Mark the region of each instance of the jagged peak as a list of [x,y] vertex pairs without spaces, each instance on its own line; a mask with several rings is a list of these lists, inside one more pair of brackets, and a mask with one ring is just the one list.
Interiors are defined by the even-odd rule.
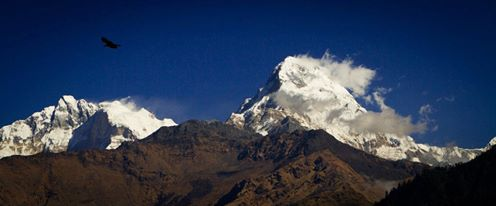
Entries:
[[297,105],[293,104],[291,100],[296,100],[307,105],[309,100],[316,100],[320,102],[324,100],[330,102],[341,102],[342,105],[353,105],[353,110],[367,111],[357,103],[354,96],[359,96],[364,94],[372,77],[375,75],[375,71],[361,66],[353,66],[351,60],[336,61],[330,55],[326,53],[321,59],[316,59],[305,55],[289,56],[277,65],[265,85],[259,89],[257,93],[254,97],[246,99],[239,109],[237,113],[243,113],[255,106],[256,102],[261,102],[267,100],[267,104],[274,106],[274,100],[277,105],[292,109],[291,107],[300,105],[297,101]]
[[58,100],[58,104],[56,105],[64,107],[67,105],[68,106],[76,106],[78,101],[78,100],[75,99],[74,96],[70,95],[64,95]]
[[120,100],[108,101],[99,103],[99,105],[103,111],[107,113],[112,116],[118,116],[126,114],[140,114],[140,115],[149,117],[153,119],[159,119],[153,113],[142,107],[140,107],[130,100],[130,98],[125,98]]
[[62,95],[61,99],[62,99],[66,101],[72,101],[72,102],[76,101],[75,97],[71,95]]
[[330,54],[326,52],[321,58],[313,58],[307,55],[288,56],[275,68],[274,73],[278,78],[281,83],[291,83],[300,88],[305,86],[311,82],[315,84],[325,82],[333,82],[338,85],[347,89],[355,96],[360,96],[365,95],[370,84],[375,75],[375,71],[361,65],[354,65],[352,59],[338,60]]
[[496,137],[493,137],[486,146],[485,149],[487,150],[491,149],[495,144],[496,146]]
[[[11,124],[0,128],[0,158],[13,155],[30,155],[45,151],[54,152],[58,152],[65,151],[71,138],[73,137],[73,131],[80,128],[83,124],[90,128],[94,126],[100,130],[102,125],[93,125],[87,122],[97,113],[99,114],[104,113],[106,117],[104,121],[108,121],[109,125],[116,126],[117,129],[103,135],[98,134],[100,138],[111,138],[111,143],[106,149],[113,149],[120,145],[121,142],[144,138],[162,126],[171,126],[177,124],[171,119],[165,118],[161,120],[156,118],[154,114],[144,108],[136,106],[129,98],[107,102],[97,103],[88,102],[82,98],[78,100],[71,95],[64,95],[58,99],[56,105],[46,107],[40,111],[34,113],[24,120],[18,120]],[[84,135],[94,134],[92,133],[86,133]]]
[[[479,153],[481,149],[439,148],[415,143],[412,137],[401,138],[393,134],[363,132],[355,131],[349,123],[368,111],[360,105],[355,98],[368,96],[367,89],[375,74],[374,70],[361,66],[355,66],[351,60],[336,60],[329,54],[325,54],[321,59],[313,58],[306,55],[289,56],[276,66],[268,81],[256,95],[252,98],[245,100],[239,110],[231,115],[226,122],[239,128],[246,128],[263,135],[281,131],[289,131],[301,127],[305,129],[323,129],[340,141],[354,147],[382,157],[394,160],[407,159],[432,164],[437,164],[445,162],[452,163],[469,160]],[[288,117],[292,118],[290,122],[285,122]],[[495,138],[490,144],[496,144]]]
[[154,129],[164,126],[173,126],[177,124],[171,119],[165,118],[161,120],[159,119],[152,113],[146,109],[138,106],[128,98],[124,98],[124,99],[105,102],[101,102],[99,105],[103,112],[107,113],[109,121],[113,124],[117,126],[123,126],[128,128],[136,134],[138,138],[144,138],[156,130]]

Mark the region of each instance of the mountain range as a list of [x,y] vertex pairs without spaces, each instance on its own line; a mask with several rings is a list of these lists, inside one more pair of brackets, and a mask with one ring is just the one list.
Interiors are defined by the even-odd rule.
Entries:
[[401,135],[378,131],[358,131],[349,123],[364,115],[368,114],[367,110],[358,103],[353,95],[343,86],[333,79],[328,67],[338,67],[343,65],[324,65],[320,62],[304,56],[290,56],[278,65],[267,82],[257,93],[254,97],[246,99],[237,112],[233,113],[227,122],[240,128],[252,130],[263,135],[269,134],[275,131],[301,129],[323,129],[340,141],[358,149],[362,150],[386,159],[395,160],[405,159],[416,162],[420,162],[432,165],[440,165],[453,164],[470,160],[489,148],[492,144],[483,148],[467,149],[456,147],[440,147],[416,143],[413,138],[407,135]]
[[[470,160],[489,148],[496,140],[491,141],[485,148],[465,149],[454,146],[448,147],[440,147],[416,143],[411,136],[378,131],[359,131],[350,123],[370,112],[360,105],[351,91],[334,79],[329,67],[338,67],[343,65],[325,65],[306,56],[289,56],[276,66],[268,81],[257,93],[254,97],[246,99],[237,112],[233,112],[226,122],[239,128],[251,130],[263,135],[284,131],[290,132],[297,129],[323,129],[340,141],[353,147],[392,161],[403,159],[433,165],[447,165]],[[115,149],[123,142],[144,138],[162,126],[171,126],[176,124],[172,119],[159,120],[150,112],[135,105],[130,98],[93,104],[83,99],[77,100],[72,96],[66,95],[59,99],[56,105],[47,107],[25,119],[0,128],[0,158],[13,155],[30,155],[42,152],[58,152],[94,148]]]
[[43,152],[49,152],[56,153],[71,150],[87,149],[89,148],[112,149],[117,148],[122,142],[145,138],[160,127],[176,125],[174,121],[170,119],[159,120],[150,112],[143,108],[139,108],[128,99],[124,99],[97,103],[92,103],[83,99],[77,100],[72,96],[66,95],[58,100],[57,105],[47,107],[25,119],[16,121],[10,125],[0,128],[0,158],[15,155],[31,155]]
[[356,149],[340,142],[323,130],[297,131],[263,136],[253,132],[239,129],[221,122],[189,121],[177,126],[163,127],[145,139],[124,143],[116,150],[102,150],[96,149],[57,153],[42,153],[31,156],[17,156],[1,159],[0,164],[0,202],[5,205],[187,205],[286,205],[290,204],[313,205],[370,205],[383,197],[386,191],[399,182],[418,174],[427,166],[407,161],[396,161],[386,160]]
[[[365,84],[355,85],[338,80],[334,76],[355,74],[367,76],[368,70],[359,67],[349,70],[343,68],[351,65],[351,62],[323,62],[304,56],[290,56],[277,65],[266,83],[252,98],[248,98],[225,122],[190,120],[178,125],[171,118],[160,119],[146,109],[138,106],[129,98],[95,103],[64,94],[54,106],[49,106],[23,120],[18,120],[0,129],[0,205],[234,205],[371,205],[375,203],[382,205],[423,205],[436,202],[436,195],[441,195],[437,203],[455,201],[458,196],[464,200],[490,199],[486,189],[492,187],[484,182],[492,170],[495,137],[483,148],[468,149],[456,147],[441,147],[418,143],[409,135],[413,131],[425,129],[426,123],[410,124],[410,118],[398,116],[393,109],[386,105],[379,90],[367,96]],[[381,112],[369,111],[359,104],[358,98],[374,102],[381,108]],[[409,127],[395,126],[390,118],[382,122],[375,120],[375,116],[395,118]],[[383,130],[377,129],[385,125],[390,127]],[[465,181],[470,188],[463,187]],[[474,191],[483,192],[479,196]]]

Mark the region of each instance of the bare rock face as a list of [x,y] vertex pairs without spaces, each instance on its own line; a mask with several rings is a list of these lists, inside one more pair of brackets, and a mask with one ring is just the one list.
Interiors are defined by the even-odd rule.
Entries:
[[392,161],[379,158],[351,147],[336,140],[324,131],[297,131],[264,136],[218,122],[190,121],[180,125],[171,127],[163,127],[148,137],[134,142],[126,142],[120,147],[114,150],[89,150],[54,154],[46,153],[25,157],[17,156],[0,159],[0,202],[5,205],[65,205],[70,204],[129,205],[266,205],[310,204],[321,205],[369,205],[381,199],[390,185],[411,177],[421,171],[425,165],[404,161]]
[[[351,168],[351,167],[337,158],[331,153],[326,151],[319,155],[313,154],[296,160],[274,171],[267,175],[240,182],[230,193],[221,200],[227,200],[232,205],[248,204],[249,205],[282,205],[293,204],[316,205],[368,205],[383,196],[384,189],[379,187],[375,187]],[[232,197],[230,201],[228,197]]]
[[12,124],[0,128],[0,158],[15,155],[27,156],[43,152],[47,152],[56,153],[66,151],[70,147],[77,149],[87,148],[116,149],[123,141],[132,141],[143,138],[147,136],[162,126],[171,126],[176,124],[170,119],[159,120],[153,114],[142,108],[138,108],[126,99],[111,102],[91,103],[83,99],[77,100],[71,96],[65,95],[58,100],[57,105],[44,108],[41,112],[36,112],[26,119],[17,121]]
[[334,62],[328,65],[323,65],[312,60],[307,57],[295,56],[297,57],[288,57],[277,66],[267,82],[254,97],[246,99],[237,111],[230,116],[226,123],[265,135],[286,130],[291,132],[295,128],[303,128],[307,130],[323,129],[340,141],[353,147],[389,160],[399,160],[403,159],[433,165],[446,165],[469,161],[488,148],[466,149],[455,147],[439,147],[416,143],[412,137],[382,132],[364,132],[357,131],[348,123],[361,115],[366,114],[367,110],[358,103],[353,95],[342,85],[332,77],[331,69],[339,70],[343,63]]

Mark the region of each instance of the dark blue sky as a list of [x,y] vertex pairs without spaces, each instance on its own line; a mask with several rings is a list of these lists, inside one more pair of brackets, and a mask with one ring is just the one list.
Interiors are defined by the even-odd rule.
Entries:
[[[171,117],[179,122],[191,118],[224,120],[237,108],[244,98],[251,96],[262,86],[276,64],[289,55],[307,53],[318,58],[328,49],[339,58],[352,58],[354,62],[378,70],[378,77],[371,87],[389,87],[394,89],[387,97],[386,102],[401,114],[417,118],[420,105],[431,104],[435,110],[431,116],[439,126],[439,130],[415,136],[418,141],[438,145],[455,144],[466,147],[484,146],[491,137],[496,136],[496,4],[489,1],[463,3],[426,1],[407,4],[397,4],[390,2],[353,2],[348,4],[313,1],[283,1],[268,3],[253,1],[246,3],[223,2],[207,3],[192,2],[174,3],[163,1],[108,1],[104,3],[87,1],[21,1],[2,2],[0,24],[0,125],[8,124],[17,119],[22,119],[46,106],[54,104],[61,95],[66,94],[95,101],[134,96],[143,104],[163,116]],[[114,50],[103,48],[100,41],[102,35],[122,44],[122,48]]]

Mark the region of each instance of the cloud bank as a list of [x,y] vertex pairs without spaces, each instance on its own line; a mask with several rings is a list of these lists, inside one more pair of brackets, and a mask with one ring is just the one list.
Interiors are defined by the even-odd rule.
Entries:
[[[385,100],[384,95],[390,92],[392,89],[381,88],[377,88],[372,94],[373,99],[376,104],[380,107],[381,111],[377,112],[370,111],[366,113],[361,114],[352,120],[348,121],[349,126],[355,131],[363,133],[387,133],[394,134],[398,136],[408,136],[414,133],[424,133],[427,129],[427,123],[422,121],[416,122],[418,123],[413,123],[410,116],[403,116],[399,114],[392,108],[385,104]],[[425,111],[430,108],[424,108]]]
[[387,133],[394,134],[400,136],[408,136],[413,133],[424,133],[428,127],[425,123],[421,122],[413,124],[410,116],[405,117],[398,114],[392,109],[387,109],[380,112],[369,112],[362,114],[355,119],[349,121],[350,127],[356,131],[360,132],[377,133]]
[[[375,88],[373,92],[367,92],[376,75],[376,71],[366,67],[353,65],[353,61],[349,59],[341,61],[337,60],[327,51],[322,58],[314,58],[307,55],[297,55],[298,61],[307,68],[319,68],[324,71],[318,75],[327,75],[326,78],[339,84],[347,89],[356,97],[363,99],[367,105],[377,105],[381,111],[370,111],[360,114],[354,119],[345,121],[353,131],[361,133],[387,133],[399,136],[408,136],[415,133],[425,133],[428,129],[428,125],[433,122],[428,115],[433,112],[431,105],[425,105],[419,110],[420,121],[413,122],[411,116],[404,116],[398,113],[392,108],[385,103],[385,95],[393,90],[390,88],[385,88],[381,87]],[[290,108],[295,112],[304,115],[310,111],[317,111],[322,110],[324,113],[329,102],[325,99],[315,98],[309,99],[303,95],[293,94],[288,94],[283,91],[279,91],[274,97],[274,100],[284,107]],[[344,107],[342,110],[338,109],[329,112],[329,116],[326,118],[327,122],[331,122],[345,111]]]
[[342,86],[350,90],[354,96],[362,96],[366,94],[367,89],[371,83],[375,76],[376,72],[369,68],[365,67],[361,65],[357,66],[353,65],[353,61],[350,59],[348,59],[341,61],[336,60],[328,51],[320,59],[314,58],[307,55],[297,55],[296,57],[300,59],[301,62],[310,68],[318,67],[323,68],[328,71],[326,73],[330,79],[336,82]]
[[121,101],[125,100],[128,105],[141,108],[141,107],[145,108],[156,115],[159,118],[172,118],[174,121],[181,122],[189,118],[188,114],[188,110],[189,106],[186,104],[173,99],[169,99],[154,97],[132,96],[119,100]]

